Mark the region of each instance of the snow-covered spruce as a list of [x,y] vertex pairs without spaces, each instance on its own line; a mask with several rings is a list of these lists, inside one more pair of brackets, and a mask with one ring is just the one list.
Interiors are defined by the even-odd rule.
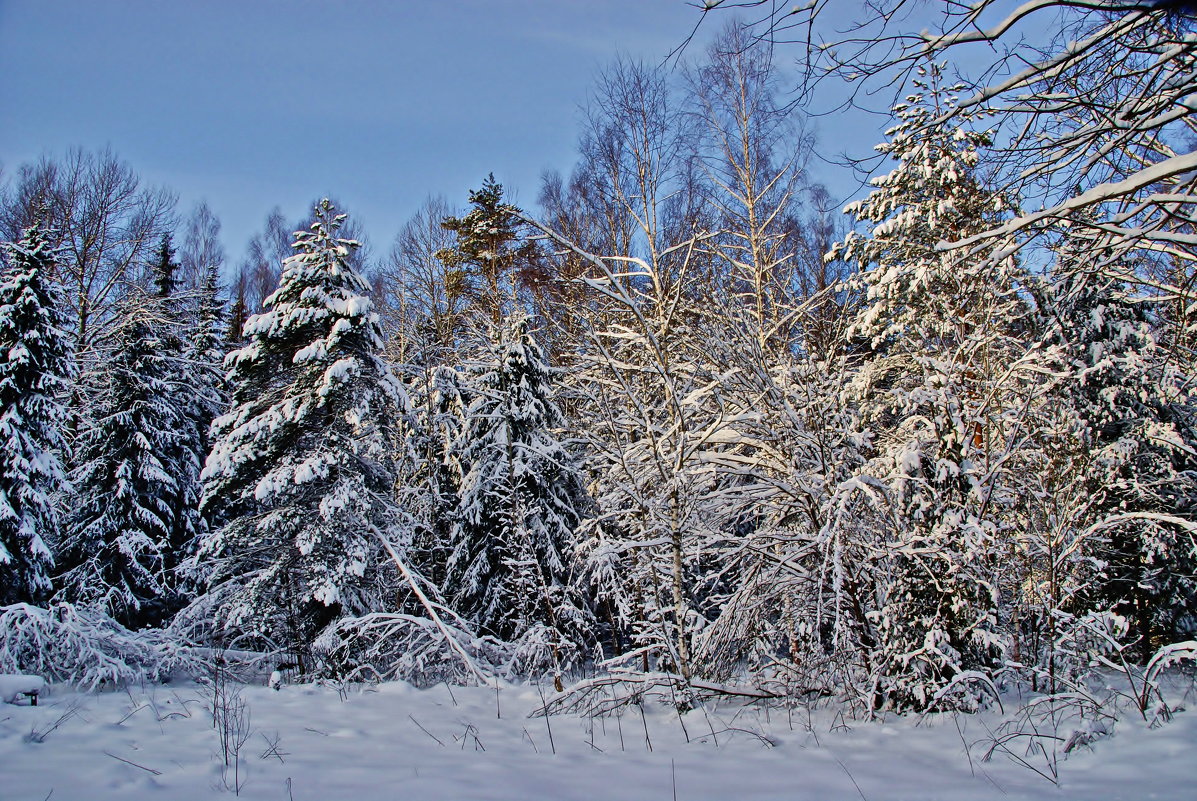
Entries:
[[[1056,377],[1040,428],[1048,458],[1038,472],[1058,485],[1049,487],[1054,499],[1046,528],[1030,518],[1024,532],[1035,540],[1041,575],[1051,577],[1036,595],[1046,601],[1037,612],[1043,631],[1037,640],[1045,645],[1057,641],[1063,624],[1077,611],[1112,612],[1127,618],[1137,657],[1145,662],[1160,646],[1193,636],[1197,603],[1197,554],[1192,547],[1192,520],[1197,509],[1197,437],[1187,391],[1194,384],[1190,365],[1168,350],[1160,324],[1162,306],[1131,294],[1121,277],[1130,275],[1137,265],[1102,246],[1102,232],[1080,215],[1064,232],[1056,263],[1038,298],[1045,371]],[[1049,661],[1040,653],[1038,662],[1045,669]]]
[[58,400],[74,370],[69,342],[63,330],[60,291],[52,276],[55,256],[39,226],[28,228],[19,242],[5,244],[5,265],[0,277],[0,605],[42,599],[49,591],[53,558],[50,549],[57,537],[58,518],[50,496],[64,486],[65,479],[58,456],[64,445],[61,430],[67,412]]
[[248,344],[227,356],[233,409],[213,423],[213,448],[205,467],[202,508],[214,527],[204,540],[198,558],[211,566],[210,592],[216,594],[219,622],[228,631],[291,650],[302,660],[319,631],[340,616],[376,610],[385,603],[371,591],[380,566],[378,533],[387,531],[399,515],[392,499],[395,477],[391,462],[393,425],[405,402],[402,390],[378,355],[383,345],[365,280],[348,266],[348,257],[358,243],[336,237],[344,218],[326,201],[319,203],[310,231],[296,233],[295,255],[285,260],[278,288],[265,302],[266,311],[247,320],[243,331]]
[[402,502],[413,514],[415,523],[414,556],[425,576],[436,586],[445,587],[445,569],[451,551],[452,533],[460,518],[458,499],[464,475],[462,456],[468,392],[458,371],[450,366],[426,367],[418,374],[423,380],[409,383],[415,424],[410,440],[416,469]]
[[187,477],[170,459],[179,453],[188,423],[179,408],[174,360],[168,355],[164,335],[174,324],[163,316],[157,299],[135,290],[118,309],[121,320],[98,384],[91,426],[81,434],[76,467],[71,476],[75,491],[74,505],[65,522],[58,598],[74,603],[97,603],[123,625],[134,627],[163,623],[178,606],[177,577],[169,570],[172,547],[182,527],[180,516],[190,514],[180,485]]
[[187,302],[180,317],[183,322],[178,390],[181,407],[187,426],[183,434],[185,447],[181,451],[187,469],[189,509],[194,518],[186,528],[181,528],[173,567],[178,573],[179,585],[186,596],[191,597],[206,584],[206,570],[194,556],[208,527],[206,520],[200,512],[200,498],[202,494],[201,469],[211,449],[210,433],[213,421],[227,410],[229,401],[223,366],[226,324],[223,314],[223,304],[219,296],[219,268],[213,265],[206,269],[195,298],[180,298]]
[[589,501],[571,457],[554,433],[564,422],[554,399],[553,371],[529,332],[525,318],[516,318],[506,324],[492,347],[492,362],[474,382],[460,450],[465,473],[462,479],[458,514],[453,526],[446,590],[457,611],[476,625],[480,631],[516,645],[513,668],[520,672],[544,667],[565,668],[583,656],[593,635],[593,620],[574,583],[574,538]]
[[180,424],[168,449],[159,455],[175,483],[175,491],[167,500],[170,507],[171,529],[164,555],[164,566],[172,586],[181,588],[192,583],[179,574],[180,566],[198,545],[204,526],[199,510],[201,489],[200,472],[208,451],[207,433],[214,418],[224,410],[213,359],[212,327],[219,324],[217,309],[202,307],[215,305],[215,287],[200,297],[200,308],[192,308],[191,299],[180,292],[179,265],[168,233],[162,237],[152,272],[154,295],[148,299],[154,318],[158,320],[159,342],[166,369],[167,402],[171,405]]
[[223,365],[227,324],[224,313],[224,304],[220,297],[219,267],[213,265],[207,269],[200,287],[195,312],[195,321],[188,346],[188,360],[193,369],[190,383],[192,392],[193,414],[201,453],[204,459],[211,450],[210,431],[212,421],[226,410],[228,402]]

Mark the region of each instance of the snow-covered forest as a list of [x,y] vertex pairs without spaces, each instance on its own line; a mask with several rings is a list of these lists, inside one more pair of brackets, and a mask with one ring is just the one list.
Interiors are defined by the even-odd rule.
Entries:
[[[405,682],[414,687],[524,692],[530,712],[587,719],[612,718],[630,709],[665,709],[688,743],[720,702],[794,718],[910,725],[928,715],[997,715],[985,746],[1054,782],[1068,752],[1100,747],[1118,723],[1167,727],[1194,690],[1189,660],[1197,653],[1197,112],[1197,17],[1186,3],[907,4],[890,2],[845,33],[821,1],[780,13],[771,2],[707,2],[694,22],[719,29],[708,46],[686,45],[662,64],[620,58],[599,72],[586,104],[575,164],[547,174],[523,209],[489,176],[466,198],[430,198],[383,252],[335,200],[318,198],[304,221],[272,212],[240,260],[223,252],[219,221],[204,203],[183,214],[169,189],[150,186],[113,151],[78,150],[16,167],[0,186],[0,674],[32,674],[86,693],[188,676],[206,688],[212,723],[229,734],[244,703],[229,685],[273,672],[272,684]],[[807,171],[821,149],[804,109],[831,90],[845,106],[889,96],[890,129],[873,158],[842,167],[872,170],[869,188],[843,210]]]

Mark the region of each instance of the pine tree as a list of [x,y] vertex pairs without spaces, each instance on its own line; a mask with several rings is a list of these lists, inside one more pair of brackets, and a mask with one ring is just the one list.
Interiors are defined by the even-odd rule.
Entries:
[[463,296],[471,299],[493,324],[497,327],[516,299],[521,270],[535,259],[538,251],[534,241],[521,239],[521,225],[516,207],[503,202],[503,188],[490,174],[481,189],[470,192],[469,201],[473,208],[465,217],[446,217],[442,225],[457,236],[456,246],[439,251],[437,255],[446,266],[446,292],[450,299]]
[[211,587],[223,626],[289,648],[302,659],[319,631],[339,616],[367,611],[381,602],[369,594],[373,574],[379,572],[378,534],[389,529],[396,519],[391,439],[396,416],[406,403],[400,387],[379,357],[383,344],[365,280],[348,266],[348,256],[358,243],[336,237],[344,219],[327,200],[319,203],[310,231],[296,233],[295,255],[285,260],[278,288],[266,301],[266,310],[245,322],[246,346],[228,355],[233,410],[214,421],[214,446],[204,472],[203,512],[218,526],[204,540],[199,559],[212,562]]
[[578,658],[592,635],[591,615],[575,589],[573,574],[574,539],[585,510],[586,494],[569,454],[553,432],[564,424],[552,387],[554,373],[527,328],[526,320],[519,318],[505,327],[494,347],[492,362],[472,386],[474,397],[467,410],[461,457],[465,471],[460,492],[460,508],[455,526],[446,587],[455,609],[486,633],[516,645],[516,669],[561,668]]
[[20,242],[5,244],[5,265],[0,277],[0,605],[22,602],[39,602],[48,594],[53,557],[50,548],[57,540],[59,522],[51,496],[66,485],[58,457],[65,444],[61,432],[67,413],[58,400],[73,372],[72,354],[61,316],[61,293],[53,278],[54,254],[39,226],[35,225],[25,230]]
[[1014,324],[1024,314],[1016,292],[1017,267],[1012,260],[970,263],[938,251],[937,243],[994,225],[1004,207],[1001,197],[985,189],[977,168],[988,137],[985,133],[938,124],[935,120],[954,104],[953,89],[942,88],[938,66],[920,70],[916,93],[894,109],[899,121],[879,150],[899,162],[892,172],[875,180],[872,194],[846,210],[872,226],[867,235],[849,235],[841,251],[864,268],[858,281],[866,299],[849,332],[869,344],[852,385],[866,424],[875,431],[876,452],[865,470],[888,488],[874,531],[886,556],[874,578],[879,605],[870,615],[878,645],[876,703],[924,708],[959,675],[997,665],[1002,646],[997,633],[998,598],[991,567],[999,537],[1003,462],[998,451],[1007,440],[1001,426],[1008,386]]
[[153,316],[157,301],[135,293],[121,310],[122,321],[114,335],[115,347],[106,363],[97,398],[93,426],[81,434],[80,452],[72,479],[76,491],[74,511],[67,518],[61,564],[64,569],[59,597],[68,601],[98,604],[123,624],[136,627],[162,623],[179,603],[169,568],[176,532],[181,480],[169,458],[178,451],[187,422],[179,413],[173,381],[174,363],[162,352],[161,321]]

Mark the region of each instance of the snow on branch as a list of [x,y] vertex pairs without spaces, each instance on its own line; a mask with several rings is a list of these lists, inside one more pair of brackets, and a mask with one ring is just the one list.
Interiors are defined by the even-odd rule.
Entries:
[[[1063,202],[1042,210],[1018,216],[1001,225],[955,241],[941,240],[936,247],[940,252],[972,247],[1005,238],[1026,230],[1046,220],[1056,220],[1101,203],[1124,199],[1153,185],[1197,170],[1197,151],[1171,157],[1138,171],[1121,181],[1101,183]],[[1193,196],[1169,194],[1160,196],[1175,203],[1178,198],[1191,203],[1197,201]],[[1137,236],[1149,240],[1156,235],[1146,227],[1133,230]],[[1175,235],[1166,237],[1161,238],[1175,239]]]

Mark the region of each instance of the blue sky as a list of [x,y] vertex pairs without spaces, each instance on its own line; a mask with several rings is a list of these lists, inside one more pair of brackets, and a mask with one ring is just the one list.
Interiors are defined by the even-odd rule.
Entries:
[[0,0],[0,108],[0,161],[9,173],[19,164],[78,145],[91,150],[110,146],[147,181],[176,190],[182,212],[204,197],[221,219],[230,262],[239,260],[247,240],[275,204],[290,218],[300,218],[311,200],[328,193],[340,199],[366,228],[377,254],[386,250],[397,230],[429,194],[442,194],[459,205],[491,170],[526,206],[534,206],[541,172],[548,167],[567,172],[575,159],[579,112],[597,70],[620,53],[660,60],[688,34],[699,12],[682,0],[190,0]]

